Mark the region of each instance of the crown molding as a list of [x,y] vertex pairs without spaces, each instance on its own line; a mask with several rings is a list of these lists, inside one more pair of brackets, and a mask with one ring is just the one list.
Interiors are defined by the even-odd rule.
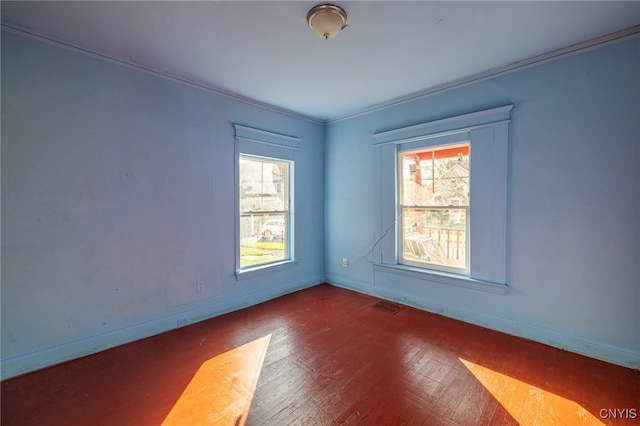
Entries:
[[506,75],[515,71],[550,62],[593,49],[640,36],[640,25],[635,26],[605,35],[507,65],[445,83],[369,106],[354,113],[327,119],[314,117],[259,101],[221,88],[197,82],[165,72],[159,71],[133,62],[120,59],[85,49],[70,43],[55,39],[48,35],[44,35],[2,22],[0,27],[4,30],[34,39],[123,66],[203,90],[247,104],[255,106],[322,125],[331,124],[389,108],[478,82]]
[[506,75],[510,73],[557,60],[598,48],[640,36],[640,24],[632,27],[605,35],[550,52],[523,60],[501,67],[497,67],[487,71],[469,76],[399,97],[368,107],[357,112],[325,120],[323,124],[331,124],[393,107],[475,83]]
[[131,69],[149,74],[198,89],[202,90],[247,104],[308,121],[318,124],[325,124],[325,120],[320,119],[266,103],[217,87],[194,81],[166,72],[157,70],[137,63],[116,58],[105,54],[92,51],[67,42],[10,25],[2,21],[1,30],[17,34],[78,53],[125,67]]

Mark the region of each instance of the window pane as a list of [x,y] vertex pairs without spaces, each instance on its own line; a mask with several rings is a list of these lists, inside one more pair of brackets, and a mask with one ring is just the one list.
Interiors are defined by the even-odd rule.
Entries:
[[239,173],[240,189],[240,267],[254,266],[289,259],[289,162],[271,159],[241,155]]
[[288,162],[250,157],[244,156],[240,156],[240,208],[241,212],[257,211],[283,211],[288,210],[288,190],[289,186],[288,177]]
[[287,247],[288,237],[286,215],[268,214],[257,213],[257,214],[241,215],[241,232],[240,267],[252,266],[288,259]]
[[430,209],[404,208],[402,218],[402,236],[403,260],[407,263],[423,264],[424,266],[433,265],[449,268],[466,269],[467,237],[466,227],[467,223],[467,208]]
[[412,151],[400,154],[401,170],[401,204],[407,206],[415,205],[424,206],[469,206],[469,178],[470,174],[469,151],[469,143],[460,145]]

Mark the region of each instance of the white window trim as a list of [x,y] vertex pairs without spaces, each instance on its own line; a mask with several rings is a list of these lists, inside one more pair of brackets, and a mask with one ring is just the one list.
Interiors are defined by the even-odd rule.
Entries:
[[[507,204],[508,127],[512,105],[491,109],[373,134],[374,154],[374,241],[379,241],[374,248],[374,270],[390,272],[434,282],[456,285],[499,293],[507,293],[507,248],[506,244],[507,228]],[[471,229],[470,246],[471,253],[469,276],[457,275],[398,264],[398,243],[397,154],[400,146],[443,144],[456,139],[468,139],[471,144],[471,204],[470,225]],[[396,231],[380,237],[393,223]]]
[[[301,142],[300,138],[253,128],[237,124],[233,124],[235,131],[234,197],[235,211],[235,274],[238,281],[256,277],[269,273],[277,272],[295,265],[297,261],[295,256],[295,155]],[[258,265],[254,267],[240,268],[240,214],[239,173],[239,160],[241,154],[281,160],[290,161],[289,180],[289,204],[290,225],[289,240],[289,258],[285,260],[271,263]]]
[[[433,266],[424,266],[424,263],[405,259],[402,252],[403,248],[403,232],[397,232],[398,246],[398,263],[410,267],[414,267],[420,269],[425,269],[447,273],[468,276],[470,272],[469,260],[470,256],[470,248],[468,243],[470,239],[469,231],[470,231],[468,223],[465,229],[465,252],[466,264],[465,268],[448,267],[443,265],[431,264]],[[437,149],[456,146],[469,143],[462,134],[458,135],[450,135],[454,137],[453,141],[447,140],[451,137],[442,137],[438,139],[433,139],[434,143],[426,143],[418,148],[421,150]],[[398,145],[398,153],[397,157],[398,163],[398,174],[397,178],[398,186],[397,190],[399,194],[402,189],[400,178],[401,159],[399,154],[413,151],[416,149],[407,148],[402,145]],[[398,201],[398,211],[397,218],[399,227],[403,225],[402,213],[403,209]],[[465,210],[467,220],[469,217],[470,207],[466,206]],[[441,139],[447,139],[446,143]],[[450,206],[442,206],[442,208],[446,208]]]
[[245,268],[241,270],[237,270],[235,274],[237,281],[241,281],[255,278],[281,271],[292,267],[296,266],[299,261],[295,259],[291,258],[290,259],[278,262],[271,263],[267,264],[259,265],[255,267]]
[[427,279],[431,282],[483,291],[498,294],[506,294],[508,290],[508,285],[494,283],[476,279],[466,276],[433,270],[426,270],[423,268],[419,268],[401,264],[393,265],[374,263],[374,271],[390,273],[404,277],[423,280]]

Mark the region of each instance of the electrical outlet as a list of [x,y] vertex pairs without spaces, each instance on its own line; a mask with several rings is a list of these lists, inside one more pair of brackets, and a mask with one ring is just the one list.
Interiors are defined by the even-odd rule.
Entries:
[[196,289],[198,293],[203,292],[204,290],[205,283],[202,281],[198,281],[196,284]]
[[344,267],[348,267],[349,263],[349,260],[347,258],[343,258],[342,261],[343,268]]

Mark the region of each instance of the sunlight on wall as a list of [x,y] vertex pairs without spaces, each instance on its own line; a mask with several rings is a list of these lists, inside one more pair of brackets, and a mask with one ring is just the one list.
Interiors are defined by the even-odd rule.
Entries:
[[583,407],[575,402],[541,388],[466,360],[459,358],[462,363],[520,425],[564,424],[571,425],[603,425],[605,424]]
[[164,421],[163,425],[188,425],[205,424],[228,425],[244,425],[247,417],[271,337],[270,334],[219,355],[203,363]]

